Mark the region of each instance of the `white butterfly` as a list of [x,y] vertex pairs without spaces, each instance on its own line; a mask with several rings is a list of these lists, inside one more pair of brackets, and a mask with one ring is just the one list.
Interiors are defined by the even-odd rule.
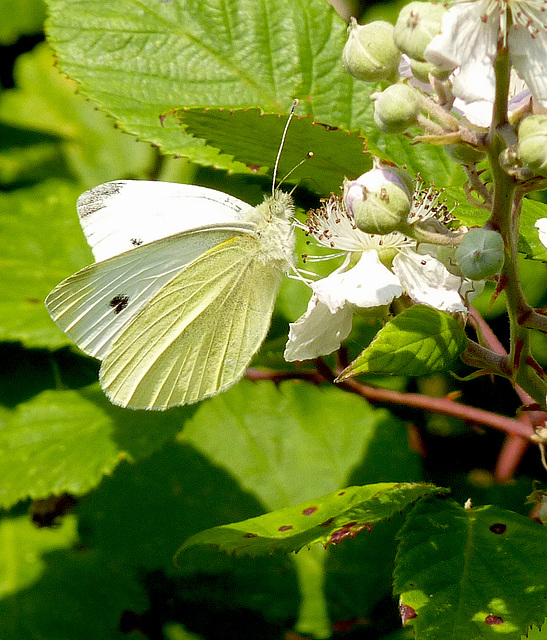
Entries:
[[47,310],[62,330],[86,353],[101,360],[100,384],[111,401],[127,408],[160,409],[192,403],[224,391],[240,379],[265,338],[282,278],[293,262],[295,240],[290,218],[295,210],[291,195],[277,190],[256,208],[221,192],[197,186],[147,181],[122,181],[103,184],[80,195],[77,205],[81,225],[97,261],[60,283],[46,298]]

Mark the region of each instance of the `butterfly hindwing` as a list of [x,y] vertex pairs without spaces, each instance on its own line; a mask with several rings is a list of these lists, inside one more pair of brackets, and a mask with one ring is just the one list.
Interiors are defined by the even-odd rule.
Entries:
[[278,264],[262,260],[260,240],[250,235],[239,235],[225,241],[206,252],[168,282],[117,337],[102,364],[100,376],[103,389],[114,403],[135,408],[163,409],[176,405],[196,402],[226,389],[242,377],[252,357],[260,347],[268,330],[275,301],[284,272]]
[[50,314],[58,325],[85,353],[100,359],[104,358],[116,338],[148,302],[179,272],[205,252],[233,236],[252,232],[251,226],[242,223],[231,225],[210,226],[206,229],[199,229],[162,239],[148,245],[144,245],[107,260],[90,265],[62,282],[47,296],[46,305]]
[[97,261],[102,261],[141,245],[199,227],[222,223],[236,223],[242,220],[251,207],[243,201],[222,192],[194,185],[149,181],[114,181],[97,186],[83,193],[78,199],[77,207],[81,225]]

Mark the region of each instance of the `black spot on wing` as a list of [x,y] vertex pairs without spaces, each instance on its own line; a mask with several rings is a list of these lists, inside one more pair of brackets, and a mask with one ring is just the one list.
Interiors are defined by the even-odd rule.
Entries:
[[77,207],[80,218],[84,218],[92,214],[101,209],[105,206],[105,201],[120,192],[123,186],[123,182],[117,182],[113,181],[98,186],[83,193],[78,199]]
[[132,238],[131,237],[130,242],[134,247],[139,246],[143,244],[143,240],[138,238]]
[[116,295],[110,300],[109,304],[111,308],[113,308],[115,314],[117,314],[124,310],[127,306],[129,301],[129,297],[125,295]]

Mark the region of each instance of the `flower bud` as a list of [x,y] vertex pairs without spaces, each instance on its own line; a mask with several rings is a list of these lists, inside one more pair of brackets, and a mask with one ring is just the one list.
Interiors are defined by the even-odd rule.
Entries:
[[518,133],[518,154],[520,159],[524,163],[535,173],[547,177],[547,115],[534,115],[526,118],[521,122]]
[[438,80],[442,81],[447,80],[450,74],[450,71],[440,68],[429,62],[424,62],[411,59],[410,62],[410,66],[413,76],[423,83],[429,83],[429,75],[431,75]]
[[394,30],[395,43],[400,50],[414,60],[425,61],[424,53],[427,46],[435,36],[439,34],[441,30],[442,19],[447,9],[440,3],[420,2],[415,1],[405,5],[399,14]]
[[464,237],[461,243],[455,253],[455,257],[459,264],[463,275],[472,280],[481,280],[492,276],[498,273],[503,265],[504,261],[504,244],[503,239],[499,233],[495,231],[483,228],[472,228]]
[[362,175],[357,180],[344,182],[344,202],[349,212],[354,218],[356,226],[362,231],[372,234],[386,234],[396,230],[407,221],[411,206],[411,193],[400,170],[380,165]]
[[353,17],[348,30],[348,38],[342,54],[342,61],[345,68],[352,76],[364,81],[377,81],[381,80],[396,81],[398,68],[402,53],[396,47],[393,36],[393,25],[384,21],[377,21],[364,25],[359,25]]
[[374,121],[378,129],[385,133],[401,133],[417,122],[417,117],[420,111],[419,97],[415,89],[408,85],[404,84],[395,84],[390,86],[381,93],[375,93],[370,96],[374,103]]
[[469,145],[463,144],[455,144],[451,145],[446,145],[444,148],[446,152],[452,159],[461,164],[466,166],[470,166],[477,163],[485,158],[485,152],[479,150]]

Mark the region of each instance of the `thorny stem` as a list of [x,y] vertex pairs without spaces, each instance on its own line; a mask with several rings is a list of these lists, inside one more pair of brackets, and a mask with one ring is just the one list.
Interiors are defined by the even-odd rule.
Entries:
[[[507,49],[502,47],[495,62],[496,84],[496,100],[494,106],[492,123],[489,134],[490,142],[489,153],[493,179],[493,198],[491,215],[485,226],[498,231],[503,237],[505,248],[505,259],[501,274],[504,282],[510,328],[510,351],[507,362],[507,375],[538,402],[544,403],[547,386],[538,373],[529,364],[532,360],[530,345],[530,332],[524,325],[524,321],[528,317],[530,309],[525,300],[520,281],[518,265],[517,242],[522,196],[513,177],[509,176],[502,168],[499,161],[500,154],[507,146],[507,129],[508,125],[507,108],[510,66]],[[472,349],[480,362],[484,355],[483,365],[490,366],[493,362],[495,354],[487,349],[482,355],[476,348]],[[487,356],[486,351],[490,351],[491,355]]]

